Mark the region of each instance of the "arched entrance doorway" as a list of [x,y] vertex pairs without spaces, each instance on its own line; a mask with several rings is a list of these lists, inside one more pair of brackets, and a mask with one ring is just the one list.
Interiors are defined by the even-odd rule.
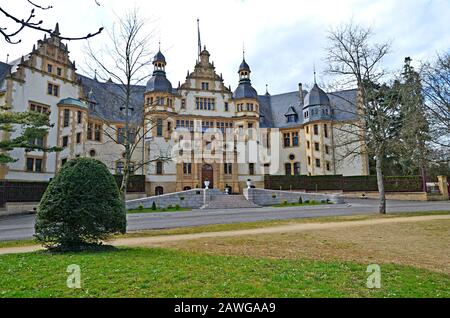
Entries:
[[211,182],[210,183],[209,188],[213,188],[214,183],[213,176],[213,168],[210,164],[206,164],[202,166],[202,188],[206,187],[205,186],[203,182],[207,180]]

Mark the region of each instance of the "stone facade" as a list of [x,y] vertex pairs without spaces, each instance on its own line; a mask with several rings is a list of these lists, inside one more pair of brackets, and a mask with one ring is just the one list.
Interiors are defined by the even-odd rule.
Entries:
[[[326,93],[315,84],[308,93],[301,84],[298,91],[270,96],[268,91],[262,96],[251,85],[251,70],[244,58],[238,70],[237,86],[233,91],[218,72],[206,47],[199,52],[193,71],[187,73],[186,79],[175,88],[166,77],[166,59],[160,51],[155,55],[153,75],[145,86],[136,86],[131,99],[133,110],[130,120],[130,132],[137,141],[130,168],[134,173],[146,175],[146,195],[164,194],[202,187],[205,180],[209,180],[212,188],[223,190],[228,187],[235,193],[241,193],[249,178],[256,187],[264,187],[264,174],[323,175],[368,175],[368,156],[362,153],[351,160],[340,158],[335,142],[340,123],[352,121],[349,110],[357,104],[357,90]],[[64,149],[58,153],[26,152],[22,149],[14,149],[10,154],[19,161],[0,167],[0,179],[14,180],[49,181],[66,161],[76,157],[91,157],[103,161],[114,174],[121,174],[124,168],[124,147],[123,143],[125,116],[118,94],[117,85],[110,81],[104,82],[78,74],[74,62],[70,60],[68,47],[61,40],[57,31],[51,37],[40,40],[30,53],[10,63],[0,63],[0,105],[9,104],[13,112],[32,110],[48,113],[53,125],[43,143],[48,146],[59,146]],[[21,130],[18,126],[13,134],[2,133],[1,139],[14,138]]]

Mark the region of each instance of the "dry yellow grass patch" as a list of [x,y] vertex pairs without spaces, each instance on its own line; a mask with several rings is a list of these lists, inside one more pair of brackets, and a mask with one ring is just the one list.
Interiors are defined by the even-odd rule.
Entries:
[[241,255],[262,258],[273,258],[296,259],[301,258],[325,260],[344,260],[365,263],[393,263],[413,266],[450,274],[450,219],[416,222],[363,225],[346,228],[339,227],[326,229],[313,229],[308,231],[248,235],[233,237],[214,237],[183,241],[162,242],[153,245],[177,249],[188,250],[224,255]]

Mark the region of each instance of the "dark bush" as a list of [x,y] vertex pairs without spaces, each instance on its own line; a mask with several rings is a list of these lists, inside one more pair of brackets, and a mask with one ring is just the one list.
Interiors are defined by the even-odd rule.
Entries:
[[156,204],[153,200],[152,205],[151,209],[153,210],[156,210],[157,209]]
[[110,234],[126,232],[126,215],[125,206],[114,178],[103,163],[97,160],[85,158],[77,158],[67,162],[51,182],[45,192],[38,208],[35,229],[37,241],[49,248],[76,249],[89,245],[98,244],[100,240],[107,238]]

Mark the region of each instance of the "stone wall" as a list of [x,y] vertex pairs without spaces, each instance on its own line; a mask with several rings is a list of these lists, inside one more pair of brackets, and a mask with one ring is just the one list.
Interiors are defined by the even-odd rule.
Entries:
[[154,201],[158,208],[166,208],[170,205],[174,207],[178,204],[181,208],[200,208],[205,204],[205,200],[208,200],[209,196],[214,193],[218,189],[211,189],[207,190],[201,189],[194,189],[190,190],[171,193],[158,196],[154,196],[138,199],[126,201],[126,209],[137,209],[141,204],[145,208],[151,208]]
[[253,188],[247,188],[243,190],[243,192],[245,197],[250,201],[258,205],[265,206],[280,204],[284,203],[286,201],[289,203],[295,203],[299,202],[300,196],[304,202],[306,200],[320,202],[324,200],[328,200],[333,203],[344,203],[342,195],[332,194],[327,194],[311,193],[292,191],[284,191],[263,189]]

